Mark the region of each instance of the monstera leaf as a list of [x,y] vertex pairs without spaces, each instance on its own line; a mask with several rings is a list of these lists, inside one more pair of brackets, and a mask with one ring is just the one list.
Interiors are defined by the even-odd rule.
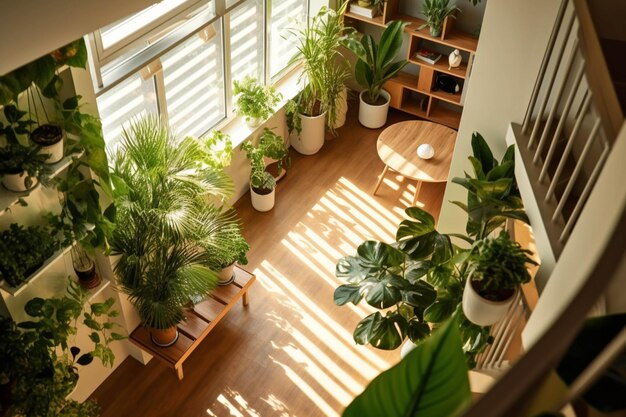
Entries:
[[415,416],[442,417],[454,417],[471,401],[468,372],[457,328],[457,322],[450,320],[414,349],[398,364],[376,377],[368,386],[363,393],[356,397],[343,413],[343,417],[411,417]]

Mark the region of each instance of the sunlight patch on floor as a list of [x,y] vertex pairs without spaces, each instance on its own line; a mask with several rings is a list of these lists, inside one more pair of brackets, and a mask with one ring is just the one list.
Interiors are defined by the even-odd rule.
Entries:
[[[226,394],[220,394],[217,399],[217,402],[228,411],[230,416],[235,417],[262,417],[257,411],[250,407],[248,403],[241,394],[231,389],[227,389]],[[211,409],[207,409],[206,411],[208,415],[212,417],[223,416],[223,413],[215,414]]]

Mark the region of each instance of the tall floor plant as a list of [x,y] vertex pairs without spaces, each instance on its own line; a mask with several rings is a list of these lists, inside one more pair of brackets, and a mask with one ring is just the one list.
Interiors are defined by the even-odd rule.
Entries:
[[176,325],[184,318],[183,307],[193,299],[208,294],[216,283],[216,274],[205,265],[210,261],[204,248],[208,246],[221,247],[224,234],[219,231],[230,228],[235,221],[232,213],[206,203],[207,196],[225,199],[232,193],[231,179],[222,171],[208,168],[200,162],[207,156],[198,142],[190,138],[178,142],[165,124],[153,116],[133,121],[123,133],[122,143],[114,157],[112,177],[116,207],[116,226],[111,243],[112,253],[121,256],[115,270],[120,287],[127,293],[131,302],[136,306],[143,324],[151,329],[153,341],[161,345],[173,344],[177,338]]

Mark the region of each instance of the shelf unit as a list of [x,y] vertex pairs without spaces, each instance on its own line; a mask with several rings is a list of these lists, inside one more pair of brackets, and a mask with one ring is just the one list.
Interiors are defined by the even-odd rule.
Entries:
[[[384,27],[394,19],[409,23],[404,30],[409,38],[406,58],[410,64],[419,67],[419,74],[415,75],[408,72],[401,72],[395,77],[387,82],[384,87],[391,95],[390,107],[398,109],[418,117],[458,129],[462,112],[464,87],[470,72],[478,41],[475,37],[454,28],[455,19],[446,17],[440,37],[434,37],[430,35],[428,27],[418,30],[425,20],[399,12],[399,0],[386,0],[382,15],[371,18],[348,12],[345,13],[347,26],[355,26],[359,22]],[[436,79],[441,74],[454,77],[459,87],[459,93],[450,93],[436,89]],[[424,48],[441,50],[442,56],[435,64],[430,64],[413,57],[417,50]],[[463,61],[459,67],[449,69],[447,57],[455,48],[462,52]]]

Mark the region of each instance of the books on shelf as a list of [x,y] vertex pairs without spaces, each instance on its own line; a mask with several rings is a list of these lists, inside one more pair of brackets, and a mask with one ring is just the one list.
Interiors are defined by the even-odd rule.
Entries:
[[370,6],[366,7],[360,6],[355,2],[351,3],[350,2],[349,12],[358,15],[366,17],[371,18],[375,17],[377,15],[377,11],[375,6]]
[[424,48],[417,50],[414,55],[415,58],[430,64],[432,65],[436,63],[442,56],[443,55],[439,53],[431,50],[429,49]]

